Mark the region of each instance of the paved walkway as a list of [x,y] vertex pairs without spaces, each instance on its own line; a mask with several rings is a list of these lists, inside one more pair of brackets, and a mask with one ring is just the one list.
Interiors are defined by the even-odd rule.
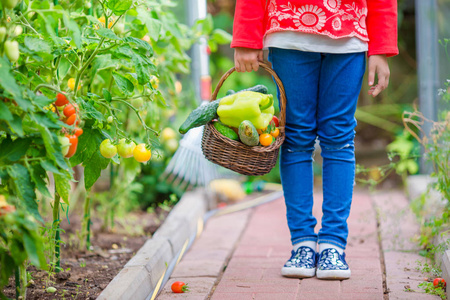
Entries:
[[[285,206],[282,198],[255,208],[211,219],[206,225],[205,230],[182,259],[162,292],[156,299],[194,299],[233,300],[268,299],[272,300],[307,299],[439,299],[439,297],[423,294],[417,285],[425,277],[413,268],[418,257],[416,248],[407,242],[419,229],[412,226],[415,221],[410,214],[406,199],[400,192],[388,193],[374,196],[364,191],[356,191],[354,198],[351,213],[348,221],[350,234],[346,251],[347,259],[352,271],[352,279],[340,281],[326,281],[313,278],[299,280],[281,277],[280,268],[289,257],[291,248],[285,216]],[[173,294],[170,290],[171,283],[178,280],[186,281],[192,289],[188,294]],[[313,211],[320,224],[322,195],[317,194]],[[378,230],[376,211],[381,212],[384,221],[388,226],[379,226],[383,230]],[[393,235],[386,228],[393,225],[403,223],[402,218],[405,218],[405,226],[397,226]],[[407,246],[399,247],[399,235]],[[386,237],[379,240],[378,234],[384,230]],[[385,255],[388,259],[388,265],[384,263]],[[406,292],[408,285],[411,292]]]

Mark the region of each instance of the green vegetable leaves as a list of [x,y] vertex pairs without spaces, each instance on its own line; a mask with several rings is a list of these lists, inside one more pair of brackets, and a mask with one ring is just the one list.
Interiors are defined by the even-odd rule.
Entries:
[[107,7],[112,10],[115,15],[119,16],[125,13],[131,6],[133,2],[132,0],[109,0],[107,3]]

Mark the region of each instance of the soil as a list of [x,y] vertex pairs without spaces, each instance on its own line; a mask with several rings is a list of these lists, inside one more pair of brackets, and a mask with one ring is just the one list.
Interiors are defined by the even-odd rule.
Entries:
[[[79,249],[78,240],[76,229],[80,229],[80,219],[76,216],[70,217],[70,226],[67,221],[62,222],[61,226],[64,231],[61,235],[61,240],[65,242],[61,247],[61,264],[62,272],[50,274],[46,271],[38,270],[31,265],[28,270],[31,277],[27,291],[27,300],[50,299],[96,299],[101,292],[120,271],[125,264],[129,261],[145,242],[156,230],[169,213],[157,209],[155,213],[147,213],[141,212],[128,214],[125,220],[117,221],[113,229],[106,231],[102,229],[102,219],[92,219],[91,251],[84,251]],[[11,277],[10,284],[2,291],[10,298],[15,298],[14,281]],[[45,292],[48,287],[57,288],[55,293]]]

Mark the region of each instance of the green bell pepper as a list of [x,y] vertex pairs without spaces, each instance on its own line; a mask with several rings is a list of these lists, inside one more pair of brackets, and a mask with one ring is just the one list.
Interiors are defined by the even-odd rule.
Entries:
[[263,129],[267,127],[272,119],[274,114],[273,96],[269,94],[265,94],[249,91],[241,92],[227,96],[221,99],[217,111],[218,116],[223,124],[233,127],[238,128],[242,121],[247,120],[251,122],[257,129]]

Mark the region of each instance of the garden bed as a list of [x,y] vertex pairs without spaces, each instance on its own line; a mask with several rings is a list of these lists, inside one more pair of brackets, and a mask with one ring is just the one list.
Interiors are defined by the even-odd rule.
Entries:
[[[65,219],[62,224],[62,229],[66,232],[62,233],[62,240],[67,242],[61,246],[61,266],[64,270],[63,272],[51,274],[45,271],[38,270],[33,266],[29,266],[28,271],[31,276],[27,292],[27,300],[44,299],[95,299],[124,266],[142,246],[145,242],[157,229],[167,215],[167,211],[157,210],[154,214],[141,212],[129,214],[126,219],[118,221],[114,228],[108,232],[102,230],[102,220],[96,218],[92,219],[92,251],[83,251],[78,248],[77,243],[78,239],[74,228],[80,228],[79,224],[80,220],[76,215],[70,218],[70,226]],[[14,278],[12,277],[9,285],[3,290],[7,297],[15,299]],[[52,294],[46,291],[47,287],[56,287],[56,292]]]

